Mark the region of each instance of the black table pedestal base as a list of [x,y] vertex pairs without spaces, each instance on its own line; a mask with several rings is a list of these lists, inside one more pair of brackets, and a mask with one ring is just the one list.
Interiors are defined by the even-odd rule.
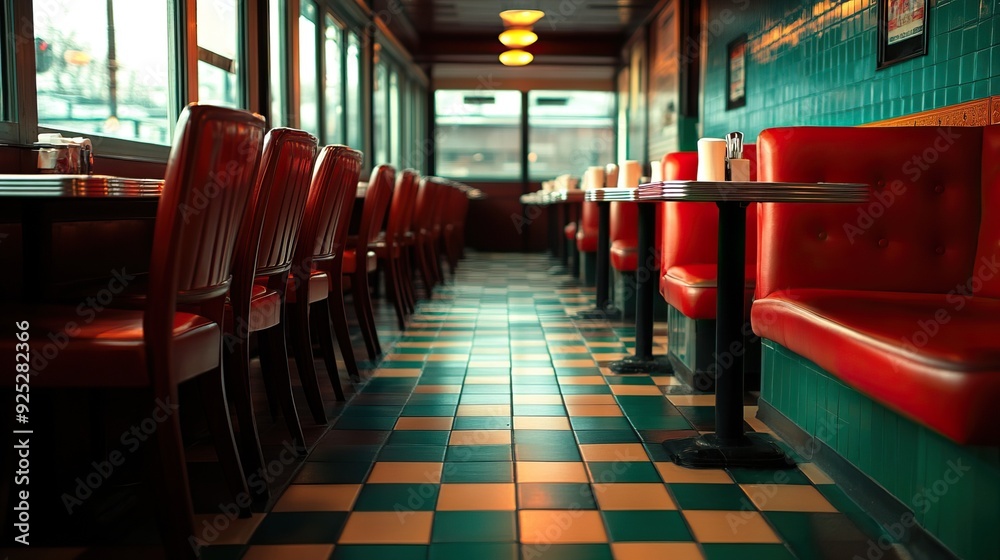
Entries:
[[793,468],[795,464],[775,443],[756,434],[747,434],[736,440],[737,443],[722,442],[715,434],[706,434],[701,436],[663,441],[663,447],[669,452],[674,463],[689,468],[737,468],[778,469]]
[[647,373],[665,374],[673,372],[673,368],[666,356],[651,356],[641,357],[633,355],[618,361],[612,362],[609,366],[612,372],[620,374]]
[[577,319],[602,320],[616,321],[621,319],[621,311],[610,305],[604,308],[596,307],[592,309],[579,312],[573,317]]

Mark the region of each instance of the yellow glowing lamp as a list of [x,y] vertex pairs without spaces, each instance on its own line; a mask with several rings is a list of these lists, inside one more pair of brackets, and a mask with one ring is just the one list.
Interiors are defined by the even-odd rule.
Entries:
[[510,48],[516,49],[528,46],[536,42],[539,37],[533,31],[526,29],[507,29],[498,36],[501,43]]
[[523,50],[516,49],[512,50],[506,51],[498,56],[501,63],[506,66],[524,66],[532,62],[533,58],[532,54]]
[[506,25],[514,27],[530,27],[545,15],[543,11],[537,10],[505,10],[499,14]]

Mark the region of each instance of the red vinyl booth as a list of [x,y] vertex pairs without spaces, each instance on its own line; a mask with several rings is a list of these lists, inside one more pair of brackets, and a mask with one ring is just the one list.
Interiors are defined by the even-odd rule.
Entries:
[[859,393],[958,443],[1000,445],[1000,271],[997,266],[1000,249],[1000,126],[980,128],[909,127],[905,128],[788,128],[763,131],[758,144],[762,181],[861,182],[872,185],[873,199],[865,204],[761,204],[759,210],[759,270],[752,319],[755,333],[812,362]]
[[[660,293],[669,306],[668,315],[669,332],[668,355],[679,378],[700,390],[712,390],[715,381],[708,372],[714,360],[717,282],[718,228],[718,208],[714,203],[666,202],[661,204],[663,214],[660,222]],[[746,268],[747,290],[745,296],[746,313],[748,318],[756,273],[756,209],[754,203],[747,207],[746,242]],[[665,180],[694,180],[697,176],[698,157],[696,152],[677,152],[666,155],[663,160]],[[748,387],[757,385],[759,341],[748,341],[748,355],[745,361]],[[756,180],[756,148],[754,144],[745,144],[744,157],[750,160],[750,178]]]

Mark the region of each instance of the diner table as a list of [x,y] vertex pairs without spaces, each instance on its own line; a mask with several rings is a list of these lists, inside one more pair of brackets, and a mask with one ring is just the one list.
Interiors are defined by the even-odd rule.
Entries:
[[626,358],[617,370],[623,372],[645,367],[647,371],[656,371],[663,361],[652,356],[652,298],[656,278],[643,257],[651,250],[655,232],[655,206],[650,203],[670,201],[715,203],[719,208],[716,333],[716,361],[713,373],[716,378],[715,433],[662,442],[673,461],[682,466],[694,468],[788,468],[795,465],[773,441],[755,434],[744,433],[743,423],[744,375],[743,360],[745,345],[744,340],[745,238],[746,206],[752,202],[795,203],[856,203],[868,201],[870,195],[869,186],[855,183],[813,183],[667,181],[642,185],[636,189],[594,189],[587,192],[586,200],[629,202],[639,203],[639,245],[640,265],[648,268],[637,272],[636,355]]
[[[137,237],[152,240],[152,223],[155,219],[156,205],[163,188],[163,179],[128,178],[102,175],[0,174],[0,222],[21,224],[22,249],[21,253],[22,297],[25,301],[37,302],[45,298],[47,290],[56,279],[63,280],[66,265],[58,255],[53,253],[53,227],[57,224],[83,224],[89,222],[130,222],[121,232],[127,232],[126,238],[117,240],[123,245],[135,242]],[[148,265],[148,247],[123,252],[124,256],[115,262],[115,266],[132,265],[144,259]],[[91,246],[95,255],[104,254],[115,247]],[[93,266],[90,270],[109,270],[89,260],[80,260]],[[74,240],[73,249],[85,246],[88,240]]]

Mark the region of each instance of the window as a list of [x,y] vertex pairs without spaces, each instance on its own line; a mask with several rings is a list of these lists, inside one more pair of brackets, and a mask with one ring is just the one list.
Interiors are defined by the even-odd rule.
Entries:
[[[362,133],[364,129],[361,92],[361,44],[359,36],[353,33],[348,33],[348,41],[346,63],[346,86],[345,103],[347,127],[346,131],[347,145],[355,149],[364,150]],[[370,155],[366,154],[366,160],[370,159]]]
[[239,38],[240,20],[238,6],[236,0],[197,0],[198,78],[199,102],[236,108],[243,107],[243,97],[238,73],[239,69]]
[[287,70],[284,43],[286,35],[284,3],[282,0],[269,0],[269,44],[271,116],[270,126],[284,126],[288,121],[286,114],[285,87],[285,78]]
[[325,18],[324,47],[325,66],[324,81],[324,96],[325,101],[324,130],[323,143],[328,144],[341,144],[345,142],[343,121],[344,113],[344,103],[342,67],[342,51],[343,27],[328,13]]
[[375,65],[375,75],[374,90],[372,95],[373,111],[373,129],[374,151],[373,165],[389,163],[389,123],[388,90],[388,69],[385,60],[379,60]]
[[299,100],[300,128],[319,137],[320,110],[319,103],[318,74],[318,9],[314,0],[302,0],[300,4],[299,29]]
[[400,99],[401,91],[399,82],[400,78],[396,68],[392,68],[389,75],[389,101],[390,143],[391,155],[390,162],[398,168],[405,168],[407,163],[403,161],[402,154],[402,129],[404,125],[403,115],[401,113],[401,106]]
[[84,134],[92,134],[169,145],[172,123],[168,116],[169,98],[168,10],[166,1],[34,0],[33,7],[36,53],[36,83],[39,126]]
[[588,166],[604,165],[614,161],[615,154],[614,119],[614,94],[609,92],[567,91],[530,91],[528,98],[529,151],[528,156],[529,180],[546,180],[566,173],[580,176]]
[[521,179],[521,92],[515,91],[437,90],[435,94],[435,107],[436,173],[442,176],[459,178]]

